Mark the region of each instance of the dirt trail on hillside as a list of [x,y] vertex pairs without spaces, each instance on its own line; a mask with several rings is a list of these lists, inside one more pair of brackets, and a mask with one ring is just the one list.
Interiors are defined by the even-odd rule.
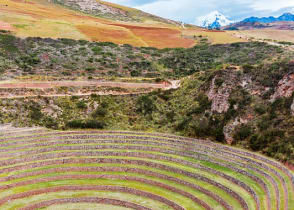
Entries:
[[[139,94],[151,92],[155,89],[169,90],[170,89],[176,89],[180,87],[180,80],[172,80],[168,82],[154,83],[137,83],[123,82],[101,81],[58,81],[42,82],[36,81],[22,82],[18,82],[4,81],[0,83],[0,90],[5,91],[5,93],[0,96],[0,98],[11,98],[32,97],[39,96],[34,94],[20,94],[14,93],[14,90],[24,89],[33,90],[31,89],[39,90],[43,90],[45,91],[51,89],[62,87],[95,87],[122,88],[126,90],[130,90],[130,92],[122,91],[124,92],[115,91],[111,90],[109,91],[105,91],[95,92],[95,94],[102,95],[118,95]],[[40,96],[53,97],[66,96],[70,95],[83,96],[87,96],[92,94],[92,91],[82,93],[78,92],[74,93],[54,94],[53,93],[41,94]],[[140,90],[142,91],[135,91]]]
[[124,82],[94,81],[54,81],[52,82],[23,82],[5,83],[0,83],[0,88],[7,88],[11,89],[20,88],[44,89],[60,87],[87,87],[91,86],[102,87],[110,87],[131,88],[148,88],[159,89],[157,88],[163,89],[168,88],[172,85],[169,83],[128,83]]

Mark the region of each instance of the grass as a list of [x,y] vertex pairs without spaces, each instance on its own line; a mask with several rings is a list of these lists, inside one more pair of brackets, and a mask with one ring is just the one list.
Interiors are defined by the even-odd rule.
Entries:
[[[202,171],[198,169],[192,168],[187,166],[183,166],[178,164],[160,160],[150,160],[142,158],[128,157],[129,158],[124,157],[120,157],[114,156],[116,157],[107,156],[107,158],[112,158],[116,159],[117,158],[124,159],[143,160],[147,160],[147,161],[161,164],[170,166],[176,168],[180,168],[180,169],[194,173],[197,173],[209,178],[212,180],[216,181],[219,183],[221,183],[231,189],[235,191],[235,192],[239,192],[245,199],[251,208],[254,208],[254,203],[253,205],[251,196],[247,195],[249,194],[241,188],[235,185],[220,177],[218,177],[209,173]],[[91,158],[103,158],[103,156],[91,156]],[[230,201],[233,203],[235,203],[235,205],[238,205],[235,200],[235,202]],[[128,150],[128,152],[133,152],[133,150]],[[71,151],[61,151],[66,153]],[[118,152],[121,150],[116,150],[114,151]],[[88,157],[82,156],[84,157],[82,158],[90,158]],[[165,155],[167,156],[171,156],[173,155]],[[82,157],[74,158],[77,159]],[[36,162],[41,162],[39,161],[33,161]],[[176,158],[176,156],[174,156],[172,157]],[[204,186],[203,184],[199,186]],[[153,154],[157,154],[159,153],[155,153]],[[207,185],[207,184],[208,183],[204,184]],[[111,150],[106,150],[109,151]],[[62,158],[57,158],[60,159]]]
[[93,179],[95,180],[64,180],[49,182],[44,182],[36,184],[28,185],[24,187],[17,187],[10,193],[20,193],[37,189],[47,188],[55,186],[72,186],[77,185],[75,186],[88,185],[100,185],[119,186],[123,186],[141,190],[147,192],[164,197],[170,200],[172,200],[185,208],[190,209],[201,209],[200,206],[196,206],[191,200],[186,198],[182,196],[155,186],[151,186],[147,184],[131,181],[111,180]]
[[[127,165],[127,164],[122,167],[135,168],[137,168],[145,170],[153,171],[158,173],[181,179],[185,179],[185,180],[195,184],[198,184],[200,186],[206,186],[205,188],[215,192],[217,194],[218,194],[233,205],[238,206],[238,203],[232,198],[217,188],[211,185],[204,182],[187,177],[183,175],[177,174],[170,172],[144,166],[134,165]],[[97,166],[120,167],[123,165],[117,164],[69,164],[61,166],[54,165],[56,166],[51,166],[30,170],[28,171],[39,171],[52,168],[59,167],[67,167],[65,166],[72,167],[86,167]],[[206,201],[204,202],[210,203],[216,205],[214,201],[202,194],[202,195],[195,191],[187,188],[186,186],[184,190],[188,190],[192,193],[199,196],[203,199]],[[168,185],[172,184],[172,183],[165,181],[165,183],[170,184]],[[179,186],[179,189],[183,189],[183,186]],[[107,172],[110,174],[115,174],[115,172],[110,172],[112,173]],[[159,181],[158,179],[154,179],[154,180]],[[161,180],[162,183],[165,180]],[[105,172],[102,174],[106,174]],[[122,173],[126,175],[128,174]],[[22,180],[18,180],[16,181],[20,181]],[[150,180],[150,177],[146,177],[149,178]]]
[[46,200],[58,198],[66,198],[70,197],[75,198],[75,197],[94,196],[100,197],[113,198],[115,199],[120,198],[121,200],[125,200],[139,204],[141,204],[145,206],[151,208],[165,209],[169,208],[165,205],[159,202],[146,198],[141,198],[143,197],[128,194],[116,192],[110,192],[112,193],[100,191],[86,191],[78,192],[68,191],[66,192],[62,192],[48,193],[44,196],[45,195],[39,195],[24,199],[21,199],[16,201],[12,201],[4,206],[7,209],[14,209],[20,205],[24,205],[27,203],[39,202],[43,200]]
[[244,31],[236,32],[237,34],[244,35],[249,38],[252,37],[256,39],[269,40],[278,41],[276,42],[281,41],[294,42],[294,32],[291,30],[248,30]]
[[98,204],[80,203],[78,204],[71,204],[53,205],[52,206],[45,208],[42,209],[47,210],[51,210],[62,209],[66,210],[73,209],[95,209],[112,210],[126,210],[130,208],[128,208],[120,207],[108,205]]
[[[202,194],[202,193],[185,186],[169,181],[153,177],[140,174],[133,173],[119,172],[109,172],[105,171],[107,172],[71,172],[66,174],[69,175],[88,175],[86,174],[95,175],[107,175],[105,174],[112,175],[118,175],[125,176],[138,177],[163,183],[167,185],[175,187],[175,188],[183,190],[192,194],[199,198],[203,199],[205,202],[212,206],[218,206],[219,204],[214,200],[207,196]],[[23,179],[18,179],[14,181],[16,182],[27,180],[30,180],[40,178],[52,177],[57,176],[63,174],[57,173],[51,173],[49,174],[37,176],[31,176],[27,178]],[[147,167],[144,168],[147,169]]]
[[[217,148],[217,145],[212,146],[208,145],[204,142],[195,142],[195,146],[198,145],[201,147],[195,147],[195,151],[191,150],[187,151],[187,156],[178,155],[153,151],[148,148],[158,149],[160,148],[170,151],[179,151],[186,150],[172,145],[183,145],[176,142],[167,142],[174,137],[154,137],[162,139],[140,139],[140,143],[135,139],[130,139],[131,136],[148,138],[155,135],[151,133],[111,134],[114,138],[106,138],[106,140],[114,139],[118,141],[120,136],[126,136],[126,140],[133,140],[127,143],[108,143],[103,139],[99,139],[96,143],[83,143],[86,139],[82,139],[79,144],[73,144],[74,137],[90,136],[92,140],[97,136],[107,134],[107,130],[103,133],[90,134],[84,133],[77,134],[73,133],[66,135],[62,132],[52,135],[50,131],[43,133],[37,131],[26,136],[32,136],[27,138],[19,132],[15,132],[15,137],[2,136],[0,139],[3,148],[8,148],[12,149],[21,146],[30,146],[30,149],[19,149],[18,152],[36,150],[34,149],[54,148],[53,152],[43,152],[39,154],[53,154],[54,157],[47,160],[76,159],[83,159],[102,158],[128,160],[142,160],[175,168],[201,175],[223,185],[237,193],[245,200],[248,205],[249,209],[256,209],[255,202],[248,192],[239,186],[215,174],[187,165],[180,164],[178,161],[182,160],[197,164],[223,173],[245,183],[255,191],[261,202],[261,209],[266,209],[266,196],[261,186],[250,178],[234,171],[230,168],[218,165],[204,158],[208,157],[212,160],[221,163],[226,163],[222,156],[213,156],[214,152],[213,150],[204,155],[205,147]],[[190,199],[178,194],[159,187],[149,186],[145,184],[133,181],[127,181],[116,179],[85,179],[77,180],[73,178],[64,180],[44,181],[44,180],[37,184],[31,184],[1,191],[1,197],[35,189],[40,189],[53,186],[82,185],[107,185],[126,186],[150,192],[174,201],[187,209],[200,209]],[[73,164],[68,163],[60,165],[48,165],[30,169],[20,170],[0,175],[2,177],[36,171],[42,171],[48,169],[71,167],[113,167],[136,168],[155,172],[166,175],[199,185],[221,197],[236,209],[240,209],[241,207],[237,200],[219,188],[200,180],[178,173],[172,171],[154,168],[145,165],[97,163],[79,163]],[[222,209],[217,202],[201,192],[181,184],[144,174],[131,172],[114,172],[110,169],[102,172],[98,171],[69,171],[66,175],[82,175],[93,174],[100,175],[104,174],[137,177],[159,182],[190,193],[199,198],[215,209]],[[52,193],[37,195],[27,198],[14,200],[2,207],[8,209],[19,208],[27,203],[31,203],[39,199],[40,201],[49,199],[51,195],[55,198],[66,198],[62,196],[93,196],[93,192],[97,195],[118,198],[116,192],[94,192],[90,191],[76,192],[65,192]],[[129,156],[103,156],[99,155],[91,156],[86,154],[79,156],[63,156],[75,152],[84,152],[86,148],[87,152],[97,151],[102,152],[107,151],[129,153]],[[49,172],[43,175],[38,175],[14,179],[10,181],[0,183],[0,185],[17,183],[21,181],[40,179],[48,177],[54,177],[65,174],[62,172]],[[121,148],[96,150],[85,147],[98,145],[139,146],[144,150],[125,149]],[[272,198],[270,201],[273,208],[276,203],[274,189],[271,183],[259,174],[249,169],[242,169],[262,179],[268,185]],[[165,159],[144,158],[136,157],[131,154],[134,152],[138,152],[149,155],[155,155],[172,158],[176,160],[174,163]],[[126,193],[122,193],[121,198],[130,201],[133,199],[137,204],[143,203],[145,198],[137,199],[137,197]],[[35,143],[48,142],[53,142],[58,143],[53,146],[37,146],[33,143],[25,143],[26,140],[41,139]],[[281,208],[284,208],[283,199],[284,201],[283,188],[275,174],[269,173],[277,182],[279,186],[281,204]],[[151,201],[147,198],[145,206],[150,206],[162,209],[169,208],[157,202]],[[243,168],[236,163],[243,161],[232,158],[233,162],[228,164],[241,169]],[[289,196],[289,206],[291,206],[292,189],[288,185]],[[274,168],[273,168],[284,177],[290,186],[290,181],[284,173]],[[4,146],[5,143],[16,143],[20,141],[24,141],[20,145]],[[57,140],[53,138],[59,136],[69,136],[69,139]],[[167,145],[156,145],[148,144],[148,142],[161,143],[169,144]],[[4,168],[22,165],[25,163],[20,163],[15,165],[1,166]],[[199,159],[188,157],[190,155],[200,155]],[[73,146],[70,150],[63,149],[62,146]],[[191,143],[191,141],[184,139],[179,139],[178,141]],[[26,154],[16,157],[18,158],[31,157]],[[27,163],[34,163],[41,162],[41,160],[33,160]],[[85,149],[75,147],[84,145]],[[255,161],[257,159],[250,157],[246,157]],[[58,158],[54,154],[63,155]],[[15,158],[2,158],[2,160]],[[105,141],[101,144],[99,140]]]
[[239,38],[235,37],[230,34],[230,32],[218,32],[208,31],[192,30],[188,30],[183,32],[183,35],[191,36],[195,36],[203,39],[207,38],[210,43],[213,44],[227,44],[240,42],[244,42],[246,40]]

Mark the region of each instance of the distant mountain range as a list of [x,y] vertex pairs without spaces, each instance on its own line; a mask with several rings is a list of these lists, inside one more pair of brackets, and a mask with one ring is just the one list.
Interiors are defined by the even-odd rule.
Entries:
[[284,13],[284,14],[278,17],[272,17],[274,16],[266,17],[253,17],[247,18],[239,22],[234,23],[229,25],[229,26],[222,27],[222,29],[227,30],[241,30],[260,29],[269,28],[273,29],[282,30],[294,30],[294,15],[290,13]]
[[247,18],[240,22],[252,22],[265,23],[269,23],[281,21],[294,21],[294,15],[290,13],[284,13],[284,14],[276,18],[272,16],[268,17],[263,17],[259,18],[257,17],[253,17]]
[[239,22],[234,22],[218,11],[214,11],[204,16],[200,17],[196,19],[196,25],[206,28],[211,29],[237,30],[242,30],[261,29],[268,28],[280,30],[294,30],[294,15],[290,13],[285,13],[282,15],[278,17],[272,17],[274,16],[266,17],[250,17],[243,20]]
[[204,16],[200,17],[196,19],[196,25],[200,26],[201,27],[212,29],[217,29],[222,27],[225,26],[229,25],[233,23],[233,21],[229,20],[229,19],[219,12],[218,11],[214,11]]

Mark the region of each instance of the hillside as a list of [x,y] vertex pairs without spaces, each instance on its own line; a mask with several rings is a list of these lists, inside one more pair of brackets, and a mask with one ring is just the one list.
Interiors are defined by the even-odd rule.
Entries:
[[[279,160],[294,163],[292,147],[292,116],[292,94],[294,87],[292,79],[293,69],[293,52],[279,47],[260,42],[239,43],[220,45],[210,45],[205,42],[189,49],[173,49],[139,48],[126,45],[119,46],[111,43],[101,43],[63,39],[57,40],[34,38],[18,39],[4,32],[1,36],[2,60],[2,72],[1,105],[0,118],[3,123],[12,122],[19,125],[38,125],[60,129],[68,129],[74,127],[87,127],[89,122],[94,122],[106,129],[154,130],[181,134],[186,136],[206,138],[225,143],[236,144],[243,147],[262,152]],[[125,96],[99,96],[101,92],[109,91],[127,93],[127,89],[84,89],[75,87],[74,82],[66,86],[63,80],[82,82],[88,81],[88,86],[103,79],[128,78],[136,82],[149,81],[158,82],[170,79],[184,79],[179,90],[157,91],[147,94],[121,94],[109,94]],[[37,90],[30,83],[35,84],[60,80],[60,86],[50,90],[51,94],[77,93],[89,92],[83,97],[52,97],[5,99],[5,96],[17,95],[47,95],[48,92]],[[4,79],[9,80],[14,79],[8,88]],[[14,85],[21,81],[25,83],[27,87]]]
[[[79,40],[81,39],[92,41],[113,42],[117,44],[130,44],[134,46],[155,47],[161,48],[186,47],[193,47],[198,40],[194,35],[204,30],[197,27],[188,25],[184,26],[174,21],[168,20],[130,8],[101,1],[87,0],[72,1],[56,0],[53,1],[41,0],[19,1],[13,0],[2,0],[0,3],[0,30],[9,30],[19,37],[67,38]],[[228,43],[241,40],[226,34],[226,39],[222,41]]]
[[[5,32],[0,33],[1,60],[0,65],[1,80],[13,79],[20,76],[37,75],[41,75],[49,77],[70,77],[74,78],[95,76],[96,77],[115,76],[122,77],[137,76],[159,78],[178,78],[182,76],[188,75],[202,68],[208,68],[211,64],[207,65],[207,61],[211,61],[209,55],[217,57],[223,56],[221,54],[213,55],[213,48],[208,50],[204,49],[203,55],[198,53],[194,63],[190,63],[182,72],[174,66],[180,64],[173,60],[171,64],[164,65],[167,58],[183,51],[182,49],[161,49],[144,47],[140,48],[129,45],[119,45],[108,42],[91,42],[83,40],[64,39],[38,38],[31,38],[21,39]],[[201,44],[196,46],[201,46],[207,43],[207,39],[202,38]],[[184,55],[188,57],[180,61],[189,63],[189,55]],[[214,65],[220,64],[215,61]],[[202,60],[196,62],[198,58]]]
[[[203,22],[218,29],[210,30],[165,19],[132,8],[97,0],[0,0],[0,209],[31,210],[37,209],[140,210],[292,210],[294,205],[294,46],[292,42],[293,35],[291,30],[271,30],[262,26],[257,30],[250,30],[251,24],[260,25],[255,22],[248,23],[248,30],[217,30],[230,21],[216,11],[208,18],[203,18]],[[285,22],[275,22],[266,24],[279,24],[282,28]],[[285,15],[282,19],[287,21],[290,16]]]
[[[173,47],[190,47],[194,45],[196,41],[189,39],[181,38],[181,25],[175,22],[166,20],[135,10],[129,8],[114,6],[100,2],[96,4],[101,6],[107,11],[104,13],[98,10],[96,14],[91,15],[75,10],[73,6],[62,6],[54,2],[63,3],[62,1],[58,1],[48,2],[44,0],[24,1],[17,1],[9,0],[1,2],[0,29],[11,30],[18,36],[23,37],[39,37],[62,38],[85,39],[95,41],[109,41],[121,44],[131,44],[135,46]],[[162,36],[167,37],[166,41],[161,39]],[[85,5],[89,5],[87,1],[84,1]],[[120,16],[125,18],[120,21]]]

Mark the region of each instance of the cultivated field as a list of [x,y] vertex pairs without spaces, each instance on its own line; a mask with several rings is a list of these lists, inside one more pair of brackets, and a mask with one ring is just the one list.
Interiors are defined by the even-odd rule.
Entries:
[[[123,24],[119,21],[92,16],[66,8],[44,0],[21,1],[11,0],[0,0],[0,29],[13,31],[17,36],[24,37],[62,38],[83,39],[93,41],[113,42],[119,44],[130,44],[134,46],[148,46],[164,48],[167,47],[192,47],[195,43],[194,39],[186,39],[181,37],[181,27],[174,25],[161,22],[152,21],[150,18],[141,23],[135,22],[124,22]],[[124,6],[122,10],[127,10]],[[127,12],[137,12],[135,10]],[[129,8],[128,10],[133,10]]]
[[140,21],[121,21],[103,17],[93,16],[51,3],[46,0],[32,0],[28,1],[12,0],[0,0],[0,30],[6,30],[13,31],[14,34],[19,37],[66,38],[84,40],[106,42],[113,42],[117,44],[130,44],[134,46],[148,47],[167,48],[181,47],[188,48],[194,46],[196,43],[193,35],[199,35],[208,36],[211,42],[216,44],[223,43],[232,43],[242,41],[242,40],[231,36],[229,33],[225,32],[220,33],[210,32],[195,26],[183,27],[179,24],[158,18],[157,19],[141,11],[104,2],[106,4],[122,10],[135,17],[140,19]]
[[207,39],[209,43],[214,44],[226,44],[239,42],[243,42],[246,40],[241,38],[233,36],[231,32],[229,31],[217,31],[201,30],[189,29],[191,30],[187,30],[183,31],[183,35],[190,37],[198,37],[198,39]]
[[129,209],[241,209],[293,209],[294,203],[294,174],[279,163],[263,156],[246,151],[206,141],[181,137],[165,134],[115,131],[51,131],[40,128],[24,128],[0,127],[0,209]]
[[273,40],[279,41],[294,42],[294,31],[292,30],[247,30],[245,31],[237,31],[236,34],[238,34],[242,37],[252,38],[260,40],[260,39]]

